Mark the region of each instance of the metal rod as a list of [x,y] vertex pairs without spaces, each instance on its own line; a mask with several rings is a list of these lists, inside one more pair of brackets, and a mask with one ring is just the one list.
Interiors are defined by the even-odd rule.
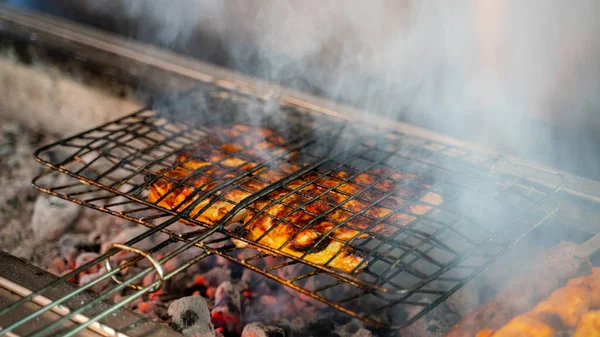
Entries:
[[[97,322],[91,323],[89,317],[81,314],[77,314],[72,317],[72,321],[78,324],[84,324],[89,322],[89,329],[101,335],[106,336],[129,337],[128,335],[117,331],[110,327]],[[61,316],[65,316],[71,312],[71,310],[65,306],[53,304],[53,301],[45,296],[37,295],[32,298],[31,302],[43,307],[47,306],[51,306],[50,312],[51,311]],[[21,296],[28,296],[32,294],[32,291],[3,277],[0,277],[0,286],[1,286]],[[4,333],[8,336],[15,335],[7,329]],[[1,326],[0,330],[2,330]]]

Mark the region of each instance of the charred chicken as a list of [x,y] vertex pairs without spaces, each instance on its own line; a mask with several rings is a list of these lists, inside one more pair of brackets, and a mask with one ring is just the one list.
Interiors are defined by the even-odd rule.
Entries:
[[[360,271],[366,264],[364,253],[350,246],[354,241],[374,236],[384,237],[391,235],[443,201],[441,195],[430,192],[422,194],[430,185],[425,179],[415,179],[415,175],[384,168],[374,168],[363,173],[352,175],[344,169],[321,175],[317,170],[309,172],[237,212],[227,223],[244,222],[240,232],[245,241],[257,243],[319,265],[325,265],[348,273]],[[217,130],[227,136],[227,142],[214,137],[209,137],[177,157],[177,165],[172,169],[159,171],[150,191],[149,200],[170,210],[182,211],[193,203],[197,203],[189,213],[189,217],[209,225],[217,223],[241,201],[271,184],[299,170],[301,166],[285,162],[256,170],[257,165],[285,150],[283,138],[264,128],[253,128],[243,125],[234,125],[233,127]],[[244,175],[250,178],[230,189],[219,190],[218,186],[227,181],[237,180]],[[248,244],[240,240],[233,240],[237,246],[244,247]]]

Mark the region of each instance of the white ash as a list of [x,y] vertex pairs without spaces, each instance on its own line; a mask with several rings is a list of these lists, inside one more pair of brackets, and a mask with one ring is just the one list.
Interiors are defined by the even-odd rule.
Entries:
[[241,289],[239,284],[233,284],[229,281],[226,281],[220,284],[215,293],[215,306],[222,305],[230,302],[231,303],[238,308],[241,308]]
[[[117,234],[116,236],[112,237],[108,240],[103,242],[101,246],[101,252],[106,252],[110,244],[115,243],[125,243],[130,240],[148,231],[147,227],[136,225],[130,225],[132,226],[122,228]],[[136,248],[142,249],[143,250],[151,248],[153,244],[152,240],[144,239],[136,244]]]
[[351,336],[354,337],[371,337],[373,336],[371,332],[369,330],[362,328],[360,329]]
[[[449,310],[445,304],[441,304],[434,308],[420,319],[414,323],[406,327],[401,330],[401,335],[406,336],[442,336],[459,321],[460,317],[459,315]],[[409,317],[412,317],[414,313],[408,312]],[[415,310],[421,310],[421,308],[415,308]]]
[[[75,268],[78,268],[100,256],[100,254],[99,253],[91,252],[83,252],[75,258]],[[97,271],[101,265],[97,263],[97,265],[87,269],[89,272],[91,268],[92,270],[90,271]]]
[[466,284],[447,299],[444,304],[448,307],[448,309],[456,313],[461,316],[464,316],[473,311],[479,306],[479,296],[478,289],[474,282],[471,282]]
[[206,302],[201,296],[189,296],[173,301],[169,306],[168,313],[172,318],[171,326],[176,330],[182,332],[185,336],[208,337],[215,337],[215,330],[211,320],[211,316]]
[[0,196],[0,247],[5,251],[16,256],[38,264],[45,267],[58,253],[54,242],[33,242],[34,234],[30,224],[36,199],[40,193],[31,186],[32,179],[43,171],[43,167],[35,163],[33,156],[34,151],[43,144],[54,141],[55,137],[30,130],[15,122],[0,119],[0,168],[0,185],[2,189]]
[[242,332],[241,337],[285,337],[285,331],[281,328],[276,326],[270,325],[260,322],[254,322],[246,325]]
[[78,234],[66,233],[59,238],[59,250],[61,257],[62,257],[71,264],[79,257],[82,253],[87,252],[99,251],[99,245],[98,238],[94,235],[88,235],[80,233]]
[[82,212],[77,223],[77,229],[84,234],[89,236],[90,239],[95,239],[96,242],[104,242],[110,238],[114,237],[122,228],[122,224],[126,223],[125,220],[118,217],[107,215],[90,208],[82,207]]
[[201,274],[202,275],[208,286],[212,286],[217,287],[222,284],[231,280],[231,271],[228,267],[217,266]]
[[[80,286],[84,286],[97,279],[106,273],[106,269],[101,267],[97,272],[88,274],[80,275],[78,285]],[[109,286],[110,286],[113,280],[107,279],[98,283],[91,287],[91,290],[95,292],[100,293]]]
[[214,306],[211,312],[213,320],[217,323],[230,329],[232,329],[242,321],[242,303],[241,301],[242,285],[238,283],[233,284],[229,281],[225,281],[216,289],[214,297]]
[[80,205],[52,196],[44,194],[40,194],[35,202],[33,215],[31,221],[31,225],[35,237],[37,241],[50,240],[56,240],[59,236],[67,231],[71,227],[82,208]]
[[352,319],[351,321],[345,324],[336,326],[334,332],[341,337],[375,337],[369,330],[365,328],[363,322],[357,319]]

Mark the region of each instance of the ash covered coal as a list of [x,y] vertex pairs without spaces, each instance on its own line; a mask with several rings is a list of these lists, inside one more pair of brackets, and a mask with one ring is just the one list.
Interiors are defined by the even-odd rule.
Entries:
[[[350,327],[344,325],[349,321],[345,315],[335,314],[329,308],[318,302],[286,289],[281,285],[258,274],[220,257],[210,256],[191,266],[167,281],[160,291],[145,295],[132,301],[126,307],[138,313],[170,326],[188,336],[269,336],[314,336],[357,337],[374,336],[363,324],[357,321]],[[140,226],[135,226],[118,218],[110,221],[114,217],[107,215],[98,215],[105,227],[101,234],[94,232],[63,235],[57,242],[61,256],[54,259],[48,269],[57,275],[63,275],[106,251],[109,242],[125,242],[147,229]],[[84,285],[105,272],[104,266],[97,265],[73,277],[71,281],[79,285]],[[199,249],[194,248],[163,264],[166,273],[199,253]],[[166,239],[166,234],[158,233],[142,241],[138,248],[147,249]],[[116,266],[132,258],[131,253],[119,252],[111,258],[111,264]],[[150,265],[143,260],[128,268],[123,272],[125,278]],[[100,294],[115,285],[109,280],[100,283],[93,288]],[[154,271],[143,277],[142,285],[149,285],[157,278]],[[133,292],[126,289],[112,298],[116,303]],[[157,252],[154,257],[160,258],[168,252]],[[79,223],[88,221],[77,221],[75,229]],[[86,210],[84,214],[93,214]]]
[[[43,170],[41,166],[33,164],[32,153],[41,145],[55,140],[55,137],[28,129],[19,123],[0,119],[0,181],[2,189],[0,195],[0,248],[16,256],[33,262],[41,266],[46,266],[51,258],[58,255],[54,241],[47,240],[34,231],[34,227],[31,224],[37,200],[41,194],[31,187],[31,180]],[[43,199],[49,203],[55,199]],[[46,219],[48,223],[54,219]]]
[[215,336],[215,332],[206,300],[199,296],[189,296],[173,301],[168,308],[168,313],[172,319],[171,326],[177,331],[181,332],[185,335],[189,335],[201,337],[211,337]]
[[[160,291],[140,297],[127,304],[127,308],[161,323],[168,324],[187,335],[204,336],[241,336],[244,332],[263,333],[267,336],[283,332],[285,336],[354,336],[360,328],[363,336],[366,328],[362,323],[358,329],[335,331],[346,322],[348,318],[333,318],[331,311],[327,306],[287,289],[279,284],[221,257],[211,256],[191,266],[167,281]],[[3,212],[3,216],[14,214],[21,216],[13,220],[19,227],[6,227],[7,222],[3,222],[1,230],[12,235],[19,235],[12,244],[4,244],[2,249],[8,248],[9,253],[18,254],[23,258],[57,275],[64,275],[92,260],[107,250],[110,243],[125,242],[147,230],[147,228],[101,212],[79,206],[77,211],[68,215],[68,224],[63,227],[53,224],[52,212],[64,210],[63,205],[45,200],[37,204],[40,213],[34,217],[38,193],[28,185],[20,195],[15,184],[15,195],[21,203],[11,213]],[[72,277],[68,280],[80,286],[86,285],[106,273],[104,264],[97,264]],[[199,249],[192,249],[163,264],[166,273],[199,253]],[[136,244],[137,248],[147,250],[166,239],[167,235],[158,233]],[[111,258],[111,265],[116,266],[136,256],[130,253],[121,251]],[[150,265],[143,260],[123,271],[120,277],[125,278]],[[112,280],[108,279],[93,286],[92,290],[101,294],[115,286]],[[32,218],[42,219],[44,213],[49,227],[38,231],[32,225]],[[126,289],[111,298],[115,303],[132,294],[132,290]],[[156,279],[155,271],[143,277],[141,284],[148,285]],[[24,148],[22,161],[30,159],[35,146]],[[27,183],[40,171],[23,171],[13,173],[27,174]],[[155,258],[161,258],[167,251],[154,253]],[[23,132],[18,125],[12,125],[19,132]],[[4,235],[0,240],[7,242],[8,237]],[[172,224],[173,229],[180,224]]]

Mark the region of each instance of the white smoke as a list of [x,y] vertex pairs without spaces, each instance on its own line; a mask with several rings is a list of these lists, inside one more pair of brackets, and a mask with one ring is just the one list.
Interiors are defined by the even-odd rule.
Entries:
[[[127,18],[139,19],[137,36],[154,37],[158,43],[178,47],[182,50],[203,48],[196,45],[195,34],[208,35],[219,41],[229,58],[228,63],[232,68],[257,74],[270,81],[284,83],[302,90],[315,90],[330,97],[347,101],[368,111],[384,114],[419,125],[425,125],[455,137],[552,165],[559,161],[571,161],[588,167],[590,172],[600,172],[600,156],[591,156],[586,163],[573,160],[585,144],[565,150],[569,158],[558,157],[552,150],[555,134],[546,125],[549,120],[563,128],[600,127],[600,21],[596,17],[600,10],[600,0],[560,0],[300,0],[296,1],[252,0],[122,0],[116,1],[89,1],[100,11],[121,10]],[[471,203],[459,201],[456,206],[465,210],[466,214],[475,213]],[[511,213],[511,208],[496,209],[498,214]]]
[[[96,11],[121,12],[129,19],[139,19],[137,36],[153,37],[160,44],[199,50],[194,37],[199,34],[216,38],[227,52],[229,65],[235,69],[257,73],[268,80],[319,92],[330,97],[343,99],[366,110],[393,116],[412,123],[430,126],[440,131],[484,145],[530,157],[541,144],[547,144],[553,136],[536,121],[540,117],[549,117],[565,126],[600,124],[595,112],[600,108],[600,22],[595,16],[600,12],[600,2],[593,0],[566,1],[554,0],[468,0],[446,1],[387,0],[369,1],[354,0],[252,1],[183,0],[123,0],[119,1],[89,1]],[[537,153],[538,159],[552,155]]]

